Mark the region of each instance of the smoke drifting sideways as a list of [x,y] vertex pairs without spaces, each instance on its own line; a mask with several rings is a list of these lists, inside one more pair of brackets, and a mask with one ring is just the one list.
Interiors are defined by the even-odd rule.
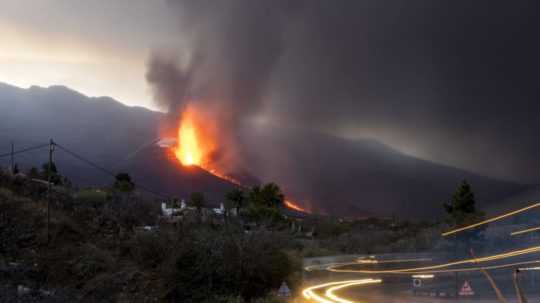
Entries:
[[[178,16],[178,39],[184,47],[177,50],[157,51],[148,62],[147,79],[154,91],[157,104],[169,111],[173,121],[188,102],[205,109],[220,128],[223,148],[216,157],[225,163],[242,164],[244,149],[256,150],[260,144],[239,135],[255,127],[275,128],[276,133],[292,128],[328,133],[337,136],[373,138],[400,150],[421,158],[462,168],[485,175],[523,182],[534,182],[540,178],[540,172],[529,169],[540,162],[535,156],[540,146],[536,137],[540,127],[539,89],[535,79],[540,66],[540,43],[536,38],[539,20],[534,0],[510,4],[504,1],[475,2],[393,1],[370,0],[364,1],[250,1],[170,0],[169,7]],[[261,148],[259,152],[269,159],[261,170],[284,170],[282,163],[299,159],[272,159],[271,151]],[[337,159],[346,162],[355,159]]]

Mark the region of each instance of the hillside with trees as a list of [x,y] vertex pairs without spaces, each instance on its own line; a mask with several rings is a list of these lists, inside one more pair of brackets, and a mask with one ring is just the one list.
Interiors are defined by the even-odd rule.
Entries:
[[[44,164],[42,169],[33,168],[15,174],[7,169],[1,170],[0,181],[0,278],[2,302],[137,302],[279,302],[274,293],[284,280],[296,294],[301,286],[302,258],[329,255],[427,251],[438,248],[441,229],[447,225],[431,222],[404,221],[397,218],[369,218],[352,220],[344,218],[312,215],[289,211],[284,206],[285,195],[276,183],[263,184],[249,188],[235,188],[224,196],[223,212],[217,212],[207,204],[205,193],[194,192],[186,203],[177,199],[163,202],[179,209],[179,204],[185,204],[180,217],[167,218],[160,210],[160,201],[152,200],[141,193],[129,174],[119,172],[107,187],[77,188],[58,170]],[[53,179],[50,190],[46,180]]]
[[[242,302],[253,302],[268,296],[286,280],[292,285],[298,284],[299,260],[295,255],[291,238],[284,236],[282,230],[287,227],[285,218],[271,228],[259,224],[246,233],[239,218],[231,218],[225,223],[218,220],[185,220],[171,224],[161,221],[158,204],[142,199],[127,174],[119,174],[110,187],[81,189],[55,184],[49,196],[42,172],[34,179],[20,173],[15,175],[5,171],[0,174],[0,262],[0,302]],[[204,195],[195,192],[191,199],[199,214],[204,207]],[[253,204],[250,212],[258,213],[259,205]],[[47,218],[48,210],[50,214],[49,224]]]

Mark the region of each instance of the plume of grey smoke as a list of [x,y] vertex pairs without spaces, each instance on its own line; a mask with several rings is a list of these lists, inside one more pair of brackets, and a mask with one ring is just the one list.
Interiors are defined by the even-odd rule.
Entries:
[[[518,180],[535,180],[540,174],[526,168],[539,163],[535,155],[540,146],[535,138],[540,126],[535,116],[540,110],[537,100],[540,94],[534,81],[539,65],[540,44],[534,38],[539,19],[532,1],[509,4],[502,1],[489,1],[489,15],[485,3],[445,3],[423,0],[405,2],[378,0],[352,1],[263,1],[241,0],[221,1],[199,0],[170,0],[170,8],[177,13],[179,24],[177,39],[185,46],[178,61],[156,53],[149,61],[148,79],[154,89],[158,104],[174,113],[187,102],[199,103],[213,113],[223,129],[223,136],[238,146],[237,130],[250,119],[261,114],[277,124],[357,137],[363,136],[372,137],[421,157],[490,175]],[[251,149],[257,142],[250,142]]]
[[181,55],[154,53],[149,60],[146,77],[152,88],[157,105],[168,111],[174,122],[185,106],[190,104],[205,111],[205,116],[213,120],[220,127],[219,143],[227,147],[219,149],[214,160],[236,165],[241,153],[238,135],[239,129],[245,122],[260,112],[269,81],[284,50],[285,29],[292,21],[292,17],[301,7],[297,4],[290,4],[285,1],[260,2],[244,1],[217,2],[212,1],[171,1],[171,8],[178,11],[181,39],[185,39],[186,48],[181,51]]
[[221,2],[209,1],[171,1],[172,9],[178,9],[181,39],[186,39],[186,47],[183,51],[184,56],[177,61],[171,56],[155,53],[149,60],[146,78],[153,88],[157,104],[171,112],[189,102],[201,103],[210,108],[217,108],[220,121],[233,128],[241,121],[259,110],[271,75],[283,51],[284,31],[298,5],[290,5],[283,1],[262,2],[240,1]]
[[146,75],[146,79],[153,87],[155,103],[161,108],[170,113],[175,113],[186,101],[190,99],[189,95],[192,78],[192,68],[187,68],[183,69],[178,66],[174,58],[170,56],[162,54],[163,55],[156,55],[151,57],[148,64],[149,68]]

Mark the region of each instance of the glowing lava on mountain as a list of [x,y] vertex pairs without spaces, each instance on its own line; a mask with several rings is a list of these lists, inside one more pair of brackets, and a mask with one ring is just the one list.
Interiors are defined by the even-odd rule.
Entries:
[[195,165],[200,167],[206,169],[212,154],[215,152],[216,144],[212,139],[213,135],[210,127],[204,125],[200,116],[193,107],[187,107],[182,113],[178,130],[177,146],[175,148],[175,154],[178,159],[183,165],[188,166]]
[[[179,162],[185,166],[197,166],[220,178],[230,182],[241,187],[245,187],[241,182],[229,176],[221,171],[217,166],[214,158],[218,147],[218,128],[212,122],[211,117],[207,117],[193,106],[187,106],[182,112],[178,129],[176,144],[174,148],[174,153]],[[297,204],[287,199],[284,202],[286,207],[301,212],[309,212]]]

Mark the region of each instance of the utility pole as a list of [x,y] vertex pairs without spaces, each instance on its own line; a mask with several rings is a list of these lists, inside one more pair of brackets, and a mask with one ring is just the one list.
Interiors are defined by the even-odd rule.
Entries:
[[11,152],[10,161],[11,173],[15,172],[14,171],[14,143],[15,142],[11,141]]
[[528,302],[522,289],[519,283],[519,279],[518,274],[519,276],[520,270],[518,269],[516,269],[513,274],[513,281],[515,289],[517,294],[518,300],[519,303],[526,303]]
[[[458,271],[456,271],[455,274],[455,302],[459,302],[459,286]],[[454,256],[457,261],[459,259],[458,254],[458,248],[459,242],[458,235],[456,232],[454,239],[455,242],[454,247]]]
[[52,195],[51,196],[52,184],[52,165],[54,148],[55,144],[53,140],[51,139],[50,138],[49,147],[49,159],[47,171],[48,173],[48,180],[47,202],[47,246],[49,245],[50,239],[50,207]]

